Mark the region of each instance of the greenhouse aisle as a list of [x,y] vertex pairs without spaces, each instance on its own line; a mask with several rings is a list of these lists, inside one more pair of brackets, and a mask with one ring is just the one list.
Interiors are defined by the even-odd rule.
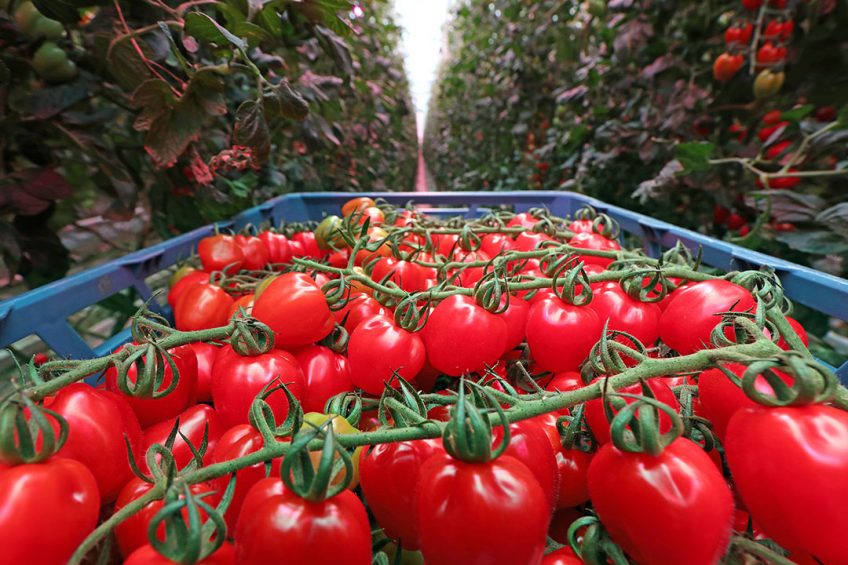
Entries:
[[418,161],[415,185],[415,192],[430,192],[431,181],[431,177],[428,173],[427,167],[424,158],[422,149],[419,146],[418,155]]

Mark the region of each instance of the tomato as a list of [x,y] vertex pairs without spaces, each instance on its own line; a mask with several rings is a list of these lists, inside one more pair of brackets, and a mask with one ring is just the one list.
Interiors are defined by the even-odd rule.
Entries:
[[167,296],[168,303],[173,309],[180,297],[189,288],[196,284],[209,282],[209,273],[197,270],[193,270],[184,274],[176,281],[172,284]]
[[522,227],[526,228],[530,230],[534,227],[538,220],[529,213],[523,212],[524,213],[519,213],[512,217],[507,224],[507,227]]
[[584,562],[578,557],[574,553],[568,545],[545,555],[541,562],[541,565],[582,565]]
[[384,223],[384,214],[381,209],[371,206],[358,211],[358,215],[357,223],[360,225],[364,224],[367,219],[371,226],[378,226]]
[[[458,272],[457,285],[467,288],[473,288],[476,283],[483,277],[486,266],[480,266],[478,267],[467,267],[451,271],[450,274],[452,275]],[[489,255],[482,251],[478,251],[464,252],[458,253],[454,260],[464,263],[470,263],[480,261],[490,261]]]
[[342,308],[334,312],[334,316],[337,323],[341,325],[347,330],[349,334],[353,332],[360,323],[366,319],[379,315],[392,316],[391,312],[380,304],[377,300],[370,296],[359,292],[351,292],[350,298]]
[[289,244],[289,239],[284,235],[266,231],[259,234],[258,237],[263,243],[268,253],[268,262],[272,264],[285,264],[291,262],[292,254]]
[[[809,346],[809,338],[807,333],[803,326],[798,321],[791,317],[787,316],[787,321],[805,346]],[[791,349],[782,335],[776,344],[782,349],[787,350]]]
[[241,318],[252,314],[253,305],[255,301],[255,294],[246,294],[233,302],[228,315],[228,320],[234,317]]
[[197,342],[189,344],[196,356],[198,369],[197,373],[196,394],[196,402],[207,402],[211,401],[211,378],[212,368],[220,348],[218,346],[203,342]]
[[782,132],[789,126],[790,122],[786,121],[782,121],[760,129],[758,133],[758,137],[760,141],[764,142],[768,141],[776,132],[784,133]]
[[750,22],[746,22],[740,26],[730,26],[725,32],[724,38],[727,45],[747,45],[751,39],[753,31],[753,27]]
[[338,394],[354,390],[348,358],[326,347],[316,345],[306,347],[298,351],[295,356],[304,374],[304,389],[301,404],[305,412],[323,412],[327,401],[332,397]]
[[416,550],[419,546],[417,532],[417,517],[415,503],[415,491],[422,465],[431,456],[443,450],[439,440],[416,440],[375,445],[370,451],[363,451],[360,460],[360,481],[363,494],[371,510],[388,537],[400,540],[404,549]]
[[576,506],[587,502],[589,498],[587,476],[589,465],[592,459],[592,454],[576,449],[568,449],[560,448],[556,455],[556,463],[559,479],[556,500],[556,507],[560,509]]
[[236,564],[277,563],[283,555],[287,565],[337,565],[340,557],[339,550],[343,547],[344,563],[354,565],[371,565],[371,535],[367,514],[364,507],[355,494],[346,490],[328,499],[320,501],[310,501],[299,497],[287,489],[282,489],[281,493],[270,496],[255,506],[249,514],[245,510],[238,524],[235,538]]
[[321,258],[328,255],[328,251],[319,246],[314,232],[310,231],[297,232],[292,236],[292,240],[302,244],[305,256],[313,258]]
[[771,42],[764,42],[757,51],[756,60],[759,65],[771,65],[783,61],[786,56],[786,49]]
[[325,217],[316,228],[314,232],[316,244],[321,250],[332,250],[338,248],[342,248],[347,245],[342,235],[343,224],[342,219],[335,215],[331,215]]
[[150,472],[145,458],[147,451],[155,444],[164,444],[179,418],[179,432],[176,437],[171,451],[178,469],[182,469],[192,461],[193,457],[191,449],[183,437],[184,435],[194,448],[199,450],[203,440],[204,434],[208,426],[207,445],[206,454],[203,459],[208,464],[210,455],[225,429],[215,409],[207,405],[194,405],[183,412],[176,418],[163,421],[148,428],[144,432],[142,450],[136,454],[139,467],[143,472]]
[[[136,416],[122,398],[107,391],[101,391],[82,383],[74,383],[60,390],[52,401],[44,403],[46,407],[56,412],[68,422],[69,430],[66,442],[55,456],[76,460],[86,466],[96,481],[101,501],[105,503],[113,501],[121,488],[132,476],[127,448],[123,437],[128,439],[135,453],[139,452],[142,441],[141,430]],[[58,423],[54,427],[58,433]]]
[[297,257],[304,257],[306,253],[302,242],[291,239],[288,242],[290,255],[292,258]]
[[263,240],[258,237],[254,236],[236,235],[234,238],[235,242],[241,249],[244,256],[241,268],[245,270],[257,270],[264,269],[268,263],[270,258],[270,253]]
[[742,4],[745,9],[751,11],[757,10],[762,6],[763,0],[742,0]]
[[784,140],[776,143],[768,147],[765,151],[765,157],[770,160],[776,159],[780,156],[791,146],[792,146],[793,142],[789,140]]
[[230,312],[233,306],[234,302],[224,289],[216,285],[210,284],[198,283],[191,286],[181,293],[175,305],[174,311],[175,327],[182,331],[194,331],[225,326],[229,321]]
[[732,79],[744,65],[744,59],[741,54],[722,53],[715,61],[713,67],[713,75],[715,80],[722,82],[726,82]]
[[[551,520],[548,531],[548,535],[553,539],[559,543],[567,545],[569,544],[567,533],[570,526],[573,522],[583,517],[585,513],[575,508],[564,508],[555,511]],[[578,539],[582,538],[582,533],[578,533]]]
[[[569,240],[568,245],[577,249],[587,249],[605,251],[616,251],[621,249],[620,245],[614,240],[595,233],[579,233]],[[579,255],[579,259],[587,265],[598,265],[602,267],[606,267],[613,262],[612,258],[601,257],[588,255]]]
[[334,320],[325,297],[319,286],[307,274],[291,272],[281,275],[273,280],[256,300],[253,309],[253,316],[270,327],[274,331],[276,348],[311,344],[327,336],[333,330]]
[[[610,426],[605,413],[603,401],[598,398],[585,403],[584,417],[598,443],[603,444],[610,442]],[[667,383],[657,377],[646,381],[656,399],[676,410],[679,404],[673,392]],[[670,431],[672,426],[672,420],[666,413],[659,413],[660,429],[662,433]],[[618,392],[639,395],[643,393],[639,383],[618,389]],[[627,404],[632,404],[635,400],[631,398],[623,398]],[[613,386],[609,386],[608,393],[614,392]],[[593,382],[600,380],[600,378],[595,378]],[[614,413],[619,412],[614,409]]]
[[547,527],[550,515],[544,492],[531,472],[524,464],[512,457],[505,455],[485,463],[470,463],[457,460],[446,454],[436,454],[429,458],[421,469],[416,496],[418,533],[421,551],[428,565],[451,565],[459,563],[485,563],[489,565],[509,565],[540,562],[545,548]]
[[656,456],[644,453],[628,453],[620,451],[611,443],[604,445],[593,458],[588,471],[589,492],[596,512],[612,538],[633,560],[640,563],[710,565],[718,563],[729,542],[734,511],[732,494],[722,475],[700,447],[688,439],[678,438]]
[[348,357],[350,364],[350,377],[355,385],[370,394],[379,396],[383,392],[386,382],[396,388],[400,385],[393,379],[395,372],[410,382],[423,367],[426,356],[423,341],[418,334],[409,332],[396,326],[394,322],[383,316],[376,316],[360,323],[350,337],[348,345]]
[[406,261],[396,259],[392,257],[382,257],[375,263],[371,272],[371,277],[374,281],[381,282],[388,280],[393,282],[407,292],[416,292],[424,289],[424,279],[422,271],[416,264]]
[[[737,488],[752,517],[766,535],[785,548],[807,552],[825,563],[846,563],[844,534],[848,519],[843,503],[848,497],[848,417],[845,411],[825,405],[810,405],[772,408],[760,406],[745,408],[736,412],[729,422],[725,444],[725,454]],[[797,508],[805,508],[804,512],[798,513]]]
[[[507,336],[505,350],[509,350],[513,349],[523,342],[525,338],[526,322],[530,308],[529,304],[525,301],[515,296],[511,296],[509,302],[507,309],[499,315],[506,325],[507,331]],[[506,297],[505,295],[501,301],[501,307],[503,307]]]
[[[469,297],[462,295],[455,295],[445,299],[433,309],[423,331],[423,338],[426,348],[427,358],[434,368],[445,374],[456,376],[471,372],[482,372],[486,365],[493,366],[504,352],[507,336],[507,327],[502,319],[479,306]],[[456,336],[463,336],[463,346],[457,343]]]
[[[542,370],[555,372],[577,370],[580,364],[586,359],[595,343],[600,339],[603,329],[603,325],[594,310],[585,306],[576,306],[568,304],[558,298],[553,297],[533,304],[528,314],[526,332],[527,343],[533,358]],[[562,347],[565,342],[569,347]]]
[[53,458],[43,463],[24,464],[0,470],[0,543],[2,547],[2,562],[10,564],[36,563],[40,565],[65,565],[74,551],[93,530],[97,524],[100,505],[97,482],[91,472],[81,463],[71,459]]
[[[166,558],[159,554],[150,544],[139,547],[124,561],[124,565],[176,565],[177,563]],[[233,545],[226,541],[222,546],[211,555],[201,561],[195,562],[199,565],[234,565],[235,561],[235,554]]]
[[[209,464],[225,462],[242,457],[260,450],[264,447],[264,442],[260,433],[249,424],[240,424],[231,428],[221,435],[215,446],[210,448]],[[245,497],[252,487],[266,476],[266,469],[264,461],[236,471],[236,482],[232,500],[225,514],[228,530],[231,536],[235,529]],[[226,475],[209,482],[219,494],[225,492],[231,476]],[[281,459],[274,459],[270,475],[279,477]]]
[[556,241],[548,235],[542,233],[526,232],[522,232],[516,237],[513,250],[518,251],[532,251],[540,247],[540,244],[547,241]]
[[656,341],[659,335],[659,320],[662,312],[656,304],[644,302],[632,298],[615,282],[607,282],[596,289],[589,307],[597,314],[602,324],[608,322],[607,329],[621,331],[629,333],[647,347],[651,347]]
[[[510,440],[504,455],[510,456],[523,463],[533,474],[544,493],[549,512],[552,512],[556,503],[557,492],[559,487],[559,479],[555,454],[545,432],[531,419],[510,424]],[[499,444],[503,439],[503,427],[493,427],[493,444]]]
[[[351,425],[343,416],[336,414],[330,414],[311,412],[304,415],[304,423],[320,427],[330,420],[332,423],[333,431],[335,435],[359,434],[359,430]],[[353,490],[359,483],[360,454],[364,447],[357,447],[352,451],[351,456],[353,466],[350,482],[348,486],[348,490]],[[312,451],[310,454],[314,466],[317,470],[321,456],[321,451]],[[337,484],[343,481],[345,477],[346,471],[341,471],[333,480],[331,484]],[[335,455],[335,460],[339,459],[339,455]]]
[[245,258],[244,253],[241,247],[233,236],[220,234],[204,238],[198,243],[198,254],[200,258],[203,269],[208,272],[219,271],[223,271],[230,274],[237,273],[241,268]]
[[716,279],[694,283],[685,289],[678,289],[660,317],[659,327],[661,341],[682,355],[687,355],[702,349],[711,348],[711,332],[721,321],[720,313],[731,311],[738,312],[755,311],[756,303],[749,292],[743,287],[721,279]]
[[433,234],[431,238],[435,249],[432,251],[446,257],[451,257],[459,246],[459,236],[455,234]]
[[373,199],[366,197],[357,197],[359,198],[354,198],[346,202],[341,208],[342,216],[346,217],[351,215],[356,212],[360,212],[368,208],[375,207],[375,202]]
[[[218,356],[213,367],[212,376],[212,395],[215,407],[225,427],[230,427],[247,422],[252,402],[267,384],[273,382],[285,384],[294,396],[300,400],[303,394],[304,378],[303,373],[294,356],[284,351],[274,350],[267,353],[255,356],[243,356],[233,353]],[[289,409],[288,398],[282,390],[275,390],[265,401],[272,409],[279,424],[285,419]]]
[[491,233],[482,236],[481,239],[480,250],[490,257],[494,257],[506,251],[512,250],[514,246],[513,240],[507,235],[499,233]]
[[[801,182],[801,177],[785,175],[780,175],[768,179],[768,187],[772,189],[786,189],[791,188],[797,185]],[[765,184],[759,178],[755,180],[755,184],[760,188],[765,188]],[[790,167],[787,172],[798,172],[798,169],[794,167]]]
[[[160,398],[140,397],[135,397],[123,394],[118,387],[118,380],[117,369],[110,367],[105,374],[105,385],[107,390],[119,394],[124,398],[138,418],[141,428],[146,428],[151,425],[176,416],[188,406],[194,403],[197,378],[197,358],[192,349],[186,345],[169,350],[172,360],[178,371],[178,382],[174,390],[167,395]],[[161,387],[156,392],[161,392],[167,389],[172,383],[173,375],[170,365],[166,362],[164,366],[164,376]],[[135,383],[137,378],[137,367],[133,365],[128,369],[127,380],[131,385]]]
[[[139,512],[132,515],[115,527],[114,532],[118,547],[122,556],[127,557],[137,549],[148,544],[148,526],[151,520],[163,507],[162,499],[147,503]],[[146,494],[154,486],[138,478],[132,478],[121,491],[116,502],[115,511],[119,510],[130,503]],[[215,507],[220,499],[220,493],[216,492],[208,482],[190,485],[190,491],[195,495],[208,494],[202,499],[205,503]],[[165,540],[165,524],[161,522],[157,528],[157,539]],[[205,520],[207,516],[205,512],[200,510],[201,517]],[[187,520],[187,511],[183,510],[183,516]]]

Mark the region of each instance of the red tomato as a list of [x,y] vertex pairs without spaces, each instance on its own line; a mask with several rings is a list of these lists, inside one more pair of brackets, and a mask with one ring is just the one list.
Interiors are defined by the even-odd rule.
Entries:
[[274,331],[276,348],[310,344],[327,336],[333,330],[334,322],[324,294],[314,280],[304,273],[291,272],[279,276],[270,283],[256,300],[253,309],[253,316],[270,327]]
[[174,309],[180,297],[188,289],[196,284],[209,282],[209,272],[194,270],[181,277],[170,289],[167,298],[168,304]]
[[370,221],[370,226],[378,226],[384,223],[384,214],[382,210],[376,207],[368,207],[359,211],[360,213],[357,223],[361,225],[365,223],[366,219]]
[[523,212],[524,213],[519,213],[509,220],[506,227],[523,227],[528,229],[532,229],[538,221],[538,220],[529,213]]
[[[505,350],[509,350],[513,349],[523,342],[525,338],[526,322],[530,308],[529,304],[526,301],[511,295],[507,309],[498,316],[505,322],[507,330],[507,336]],[[506,297],[504,296],[501,301],[501,307],[503,307]]]
[[182,331],[194,331],[224,326],[229,322],[231,309],[234,301],[224,289],[216,285],[200,283],[189,286],[179,297],[174,308],[175,327]]
[[758,10],[762,6],[763,0],[742,0],[743,7],[747,10],[751,11]]
[[[458,279],[458,285],[467,288],[471,288],[484,276],[485,267],[467,267],[459,271]],[[470,263],[480,261],[490,261],[490,256],[481,250],[458,254],[454,259],[463,263]],[[453,271],[450,274],[452,275],[458,271]]]
[[352,292],[348,301],[341,309],[334,312],[336,323],[341,324],[347,330],[349,334],[353,332],[358,325],[364,320],[378,315],[391,316],[391,312],[380,304],[377,300],[366,294]]
[[220,234],[214,236],[203,238],[198,245],[198,252],[203,269],[208,272],[219,271],[224,271],[230,274],[238,272],[241,268],[245,258],[244,252],[233,236]]
[[[281,494],[272,495],[249,510],[246,503],[243,507],[242,517],[238,523],[235,539],[236,563],[277,563],[283,555],[287,565],[336,565],[340,559],[339,549],[344,548],[344,563],[354,565],[371,565],[371,536],[368,518],[364,506],[352,491],[346,490],[326,500],[320,501],[310,501],[299,497],[287,489],[283,489]],[[261,482],[253,488],[262,487]]]
[[588,483],[588,468],[592,459],[592,454],[575,449],[568,450],[561,448],[556,455],[556,464],[559,477],[556,501],[556,507],[560,509],[572,507],[585,503],[589,500]]
[[725,42],[729,45],[737,44],[738,45],[747,45],[750,41],[753,31],[753,27],[750,22],[746,22],[741,26],[730,26],[725,32]]
[[492,233],[481,236],[480,250],[485,253],[490,257],[494,257],[506,251],[512,250],[514,246],[513,240],[507,235],[499,233]]
[[196,390],[196,402],[211,402],[211,375],[212,367],[218,354],[219,346],[213,345],[209,343],[200,342],[196,342],[189,345],[196,355],[198,368]]
[[348,200],[341,208],[342,216],[348,216],[374,206],[376,205],[373,199],[366,197],[358,197]]
[[583,220],[576,220],[571,222],[568,227],[569,230],[575,233],[595,233],[593,220],[589,219],[585,219]]
[[[536,422],[531,420],[526,420],[510,424],[510,440],[504,455],[512,457],[521,462],[531,471],[544,492],[549,511],[553,511],[559,486],[556,457],[546,434]],[[493,444],[499,444],[503,439],[503,427],[493,427]]]
[[327,347],[315,345],[306,347],[298,351],[295,356],[304,374],[304,390],[301,402],[304,412],[323,412],[327,401],[332,397],[341,393],[354,390],[354,385],[351,379],[349,363],[347,357],[337,353]]
[[569,546],[565,546],[544,556],[541,565],[583,565],[584,562],[576,556]]
[[446,454],[436,454],[427,460],[421,469],[416,496],[418,529],[421,550],[427,565],[452,565],[460,563],[485,563],[489,565],[509,565],[540,562],[545,548],[547,527],[550,515],[544,492],[531,472],[524,464],[510,456],[502,456],[487,463],[469,463],[456,460]]
[[387,536],[401,541],[404,549],[416,550],[419,546],[417,532],[417,523],[415,501],[415,490],[423,463],[434,454],[443,451],[440,440],[418,440],[375,445],[370,451],[363,451],[360,460],[360,485],[369,507],[385,531]]
[[[503,320],[479,306],[469,297],[462,295],[454,295],[442,301],[433,310],[422,332],[428,359],[434,368],[447,375],[456,376],[471,372],[482,372],[486,365],[493,366],[504,352],[507,336],[507,327]],[[457,336],[462,336],[464,345],[457,344]]]
[[[117,370],[113,366],[105,372],[105,385],[107,390],[119,394],[124,398],[138,418],[141,428],[146,428],[155,423],[174,417],[195,401],[195,394],[197,379],[197,358],[190,346],[181,346],[168,351],[178,371],[178,383],[174,390],[167,395],[160,398],[142,397],[135,397],[123,394],[118,387]],[[173,378],[173,373],[169,364],[165,362],[163,382],[157,393],[165,390],[171,385]],[[128,369],[127,379],[129,383],[134,384],[137,378],[137,367],[133,365]]]
[[[798,321],[791,317],[787,316],[786,318],[788,322],[805,346],[809,346],[809,338],[807,333],[803,326]],[[782,349],[787,350],[791,349],[782,336],[778,339],[777,345]]]
[[[160,500],[156,500],[145,505],[138,513],[134,514],[115,527],[114,531],[117,544],[122,556],[127,557],[140,547],[148,544],[148,526],[151,520],[162,508],[164,503]],[[121,491],[116,502],[115,511],[119,510],[128,504],[144,495],[154,486],[138,478],[132,478]],[[190,485],[190,491],[195,495],[211,493],[203,498],[204,502],[214,507],[220,501],[220,495],[207,482]],[[157,538],[161,540],[165,539],[165,523],[160,523],[157,529]],[[206,513],[201,510],[201,515],[204,520],[207,518]],[[187,511],[183,511],[184,517],[187,519]]]
[[266,231],[259,234],[258,238],[263,242],[268,253],[268,262],[274,264],[285,264],[291,262],[292,254],[289,244],[288,238],[284,235]]
[[[784,547],[809,553],[825,563],[846,563],[844,533],[848,524],[844,503],[848,496],[848,413],[833,407],[822,405],[771,408],[760,406],[738,410],[728,424],[725,451],[728,464],[738,490],[752,517],[766,535]],[[797,508],[805,508],[804,512],[798,513]]]
[[[122,398],[110,392],[97,390],[83,383],[74,383],[60,390],[52,401],[44,403],[46,407],[56,412],[68,422],[69,428],[67,440],[55,456],[76,460],[86,466],[96,480],[102,503],[112,502],[122,487],[132,476],[129,460],[129,456],[124,437],[128,438],[135,453],[139,452],[142,441],[141,430],[136,416]],[[54,427],[58,433],[58,423]]]
[[538,248],[542,242],[549,241],[556,241],[548,235],[542,233],[526,232],[522,232],[516,237],[513,249],[516,251],[532,251]]
[[305,255],[312,258],[321,258],[325,257],[329,254],[329,250],[323,249],[319,246],[314,232],[310,231],[305,231],[296,233],[292,236],[292,240],[302,243]]
[[584,385],[581,374],[576,371],[565,371],[553,374],[550,378],[542,380],[545,390],[552,391],[565,392],[582,388]]
[[[171,451],[178,469],[184,468],[193,458],[192,451],[182,436],[186,437],[195,449],[199,449],[203,441],[204,433],[208,425],[208,445],[204,461],[208,463],[210,455],[225,429],[215,409],[207,405],[194,405],[179,415],[179,432],[176,437]],[[144,432],[142,450],[136,454],[139,467],[144,473],[149,471],[145,457],[149,448],[156,444],[164,445],[169,435],[175,426],[177,418],[171,418],[147,428]]]
[[[210,449],[210,464],[225,462],[242,457],[260,450],[264,447],[264,442],[260,433],[249,424],[239,424],[226,431],[220,438],[216,445]],[[246,495],[255,484],[266,477],[265,463],[261,462],[237,471],[235,488],[232,500],[225,514],[228,532],[233,533]],[[231,477],[227,475],[212,480],[210,483],[218,493],[224,493]],[[278,458],[273,461],[271,476],[278,476],[282,459]]]
[[[605,413],[602,399],[598,398],[585,403],[584,417],[592,432],[599,444],[605,444],[610,442],[610,426]],[[656,399],[676,410],[679,404],[671,388],[660,378],[647,379],[648,385]],[[671,430],[672,424],[671,418],[666,413],[659,413],[660,431],[664,433]],[[643,394],[639,383],[618,389],[618,392],[630,394]],[[633,403],[636,399],[630,398],[624,398],[627,404]],[[607,392],[611,393],[615,390],[610,386]],[[593,382],[600,380],[600,378],[595,378]],[[617,414],[617,409],[612,411]]]
[[757,51],[756,60],[759,65],[769,65],[783,61],[786,55],[785,48],[775,45],[771,42],[764,42]]
[[662,312],[656,304],[643,302],[632,298],[624,292],[619,284],[614,282],[605,283],[595,290],[589,307],[595,311],[602,324],[608,322],[608,329],[626,332],[632,335],[647,347],[651,347],[656,341],[659,336],[659,320]]
[[[298,399],[302,398],[304,377],[296,358],[285,351],[275,350],[258,356],[242,356],[234,353],[219,356],[213,368],[212,379],[212,395],[215,407],[225,427],[229,427],[248,422],[249,412],[254,399],[269,382],[274,381],[285,384],[293,395]],[[264,400],[271,406],[279,424],[284,420],[289,410],[288,400],[283,390],[277,390]]]
[[418,334],[409,332],[396,326],[391,320],[380,315],[361,322],[350,336],[348,347],[348,357],[350,364],[350,377],[354,384],[369,394],[378,395],[382,394],[386,383],[390,381],[395,388],[400,385],[392,378],[395,372],[410,382],[423,367],[426,356],[423,342]]
[[247,270],[257,270],[264,269],[268,263],[270,258],[269,251],[263,240],[258,237],[254,236],[236,235],[234,239],[236,243],[241,249],[244,255],[244,259],[242,265],[242,269]]
[[594,457],[588,472],[589,493],[598,516],[614,541],[636,562],[660,565],[669,564],[711,565],[719,562],[728,545],[734,511],[732,494],[722,475],[700,447],[688,439],[678,438],[657,456],[641,453],[620,452],[611,442],[603,446]]
[[[527,343],[533,358],[542,370],[555,372],[577,370],[580,364],[586,359],[595,343],[600,339],[604,327],[596,314],[590,307],[569,305],[556,297],[533,303],[528,314],[526,332]],[[569,347],[563,347],[566,342]]]
[[304,257],[306,254],[305,249],[302,242],[292,239],[288,241],[290,257]]
[[399,287],[407,292],[416,292],[424,289],[424,279],[423,274],[418,266],[414,263],[389,257],[383,257],[376,262],[371,273],[371,278],[375,281],[380,282],[385,280],[389,280],[397,284]]
[[749,292],[745,288],[724,280],[717,279],[694,283],[684,289],[678,289],[660,317],[660,337],[664,343],[682,355],[687,355],[702,349],[711,348],[711,332],[721,321],[720,312],[733,311],[737,312],[754,311],[756,303]]
[[[569,246],[579,249],[586,249],[606,251],[616,251],[622,249],[616,241],[594,233],[577,233],[568,243]],[[580,255],[579,258],[585,265],[593,264],[606,267],[613,262],[613,258],[609,258],[587,255]]]
[[11,564],[65,565],[74,551],[93,530],[97,524],[100,505],[97,482],[91,472],[81,463],[72,459],[54,458],[42,463],[26,464],[0,469],[0,543],[2,547],[2,563]]
[[557,542],[563,544],[568,545],[568,539],[567,532],[571,524],[578,519],[584,516],[584,513],[574,508],[557,509],[554,513],[549,526],[548,535]]
[[[125,560],[123,565],[176,565],[177,563],[166,558],[159,554],[150,544],[139,547]],[[226,541],[222,546],[211,555],[201,561],[195,562],[199,565],[234,565],[235,561],[235,555],[233,545]]]

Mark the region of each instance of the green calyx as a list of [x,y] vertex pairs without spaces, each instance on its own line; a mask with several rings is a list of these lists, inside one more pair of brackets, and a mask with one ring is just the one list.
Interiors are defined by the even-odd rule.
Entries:
[[[502,408],[489,392],[483,387],[475,383],[467,381],[463,377],[460,384],[456,403],[451,412],[451,418],[445,427],[443,433],[443,443],[446,450],[452,457],[465,462],[485,463],[499,457],[508,447],[510,437],[509,422]],[[475,394],[477,401],[488,405],[489,411],[494,411],[503,427],[503,440],[496,448],[492,448],[492,425],[487,414],[470,401],[465,390],[468,385]]]
[[[308,422],[295,434],[284,459],[281,470],[282,479],[287,488],[302,498],[315,502],[331,498],[347,488],[353,475],[353,463],[350,455],[344,447],[337,443],[331,419],[319,427]],[[312,453],[309,448],[309,443],[317,439],[323,440],[317,465],[313,462]]]
[[[742,376],[741,385],[746,395],[757,403],[769,406],[796,406],[823,403],[833,398],[839,388],[839,383],[834,373],[802,352],[784,351],[773,358],[755,361],[749,364]],[[771,393],[759,391],[756,387],[757,378],[761,376],[766,381],[771,389]],[[788,385],[784,376],[788,376],[790,381]],[[777,373],[783,373],[784,377]]]
[[0,409],[0,462],[8,464],[34,463],[46,460],[60,450],[66,440],[69,429],[67,421],[56,412],[37,405],[22,393],[16,400],[4,403]]
[[266,325],[251,317],[234,317],[232,321],[234,328],[233,332],[230,338],[230,343],[236,353],[243,356],[257,356],[270,352],[274,347],[274,332]]
[[[673,408],[656,399],[646,381],[641,381],[643,395],[636,395],[624,393],[605,394],[604,406],[607,417],[610,421],[610,436],[615,447],[624,452],[633,453],[644,453],[654,456],[660,455],[665,448],[682,435],[684,428],[682,420]],[[668,415],[672,422],[672,427],[667,433],[661,433],[659,412]],[[618,413],[613,416],[613,410],[609,398],[618,405]],[[624,405],[624,398],[630,398],[636,401]]]
[[615,565],[628,565],[630,562],[621,549],[611,538],[602,525],[599,519],[595,515],[580,518],[574,521],[569,527],[567,534],[569,545],[574,553],[587,565],[607,565],[611,562]]

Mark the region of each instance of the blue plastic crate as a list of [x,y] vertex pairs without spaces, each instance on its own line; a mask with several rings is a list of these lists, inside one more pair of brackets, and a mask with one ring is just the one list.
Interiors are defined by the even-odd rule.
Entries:
[[[848,321],[848,281],[694,232],[575,193],[546,191],[511,192],[389,193],[352,194],[345,192],[303,193],[285,195],[245,211],[228,221],[217,223],[218,230],[238,230],[248,224],[317,221],[327,214],[338,214],[341,204],[354,196],[378,197],[399,206],[411,202],[430,207],[428,213],[477,217],[498,206],[511,206],[518,212],[541,206],[549,208],[555,215],[565,216],[589,205],[617,220],[624,231],[641,238],[646,252],[654,257],[679,242],[694,251],[701,247],[703,263],[726,271],[753,269],[766,265],[774,269],[783,283],[786,295],[794,301],[836,318]],[[89,358],[107,353],[129,339],[129,330],[123,330],[95,348],[90,347],[67,321],[69,316],[125,289],[134,288],[144,300],[153,294],[145,279],[189,257],[195,250],[198,242],[215,231],[215,225],[209,225],[67,278],[54,282],[0,303],[0,346],[5,347],[27,336],[36,335],[58,355],[73,358]],[[836,370],[842,382],[848,382],[848,362]],[[169,308],[151,300],[150,307],[169,317]]]

